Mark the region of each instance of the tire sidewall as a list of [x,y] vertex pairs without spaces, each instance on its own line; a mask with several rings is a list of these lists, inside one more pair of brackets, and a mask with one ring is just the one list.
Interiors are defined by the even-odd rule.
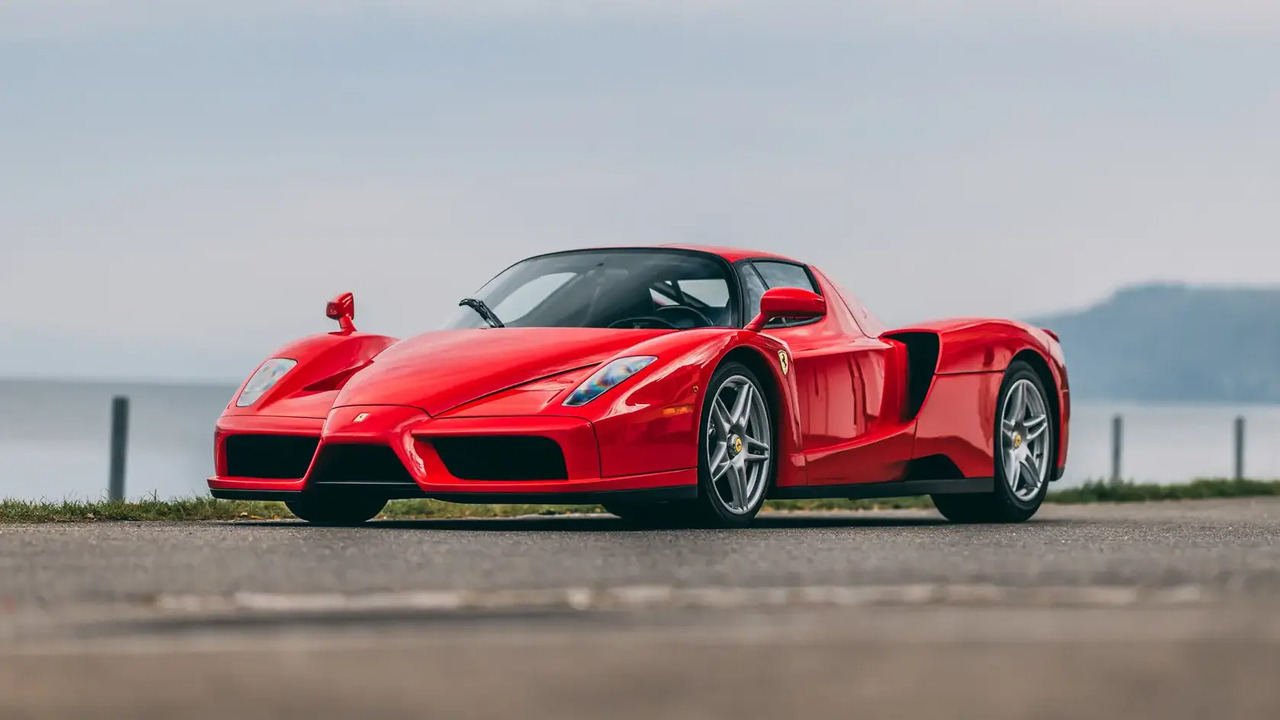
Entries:
[[[995,496],[1015,514],[1033,514],[1041,505],[1047,493],[1056,466],[1057,448],[1057,433],[1056,422],[1047,391],[1039,375],[1028,364],[1018,361],[1009,367],[1002,382],[996,405],[993,443]],[[1028,380],[1036,387],[1046,407],[1048,440],[1049,444],[1046,461],[1050,466],[1046,471],[1046,478],[1036,495],[1027,501],[1020,500],[1009,487],[1005,474],[1003,446],[1003,416],[1008,394],[1013,385],[1022,380]]]
[[[739,527],[748,525],[760,511],[768,497],[776,481],[779,455],[777,446],[778,426],[773,398],[755,372],[742,363],[731,361],[716,368],[708,385],[700,418],[697,443],[699,488],[699,503],[708,519],[722,526]],[[716,489],[712,483],[707,455],[707,429],[714,400],[727,379],[737,374],[748,379],[762,398],[769,418],[770,446],[769,475],[766,481],[766,486],[757,505],[745,514],[735,514],[725,508]]]

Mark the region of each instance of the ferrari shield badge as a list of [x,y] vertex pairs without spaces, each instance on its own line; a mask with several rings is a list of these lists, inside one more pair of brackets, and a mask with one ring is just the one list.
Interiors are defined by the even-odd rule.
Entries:
[[778,351],[778,355],[781,369],[784,376],[789,373],[789,357],[786,351]]

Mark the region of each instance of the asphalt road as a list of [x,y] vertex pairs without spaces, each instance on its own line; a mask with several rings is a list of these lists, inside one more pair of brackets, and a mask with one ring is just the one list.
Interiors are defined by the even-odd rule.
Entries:
[[348,530],[312,528],[293,523],[0,526],[0,717],[354,717],[775,717],[799,713],[847,717],[852,707],[870,716],[1280,718],[1280,499],[1047,508],[1034,523],[1009,527],[950,527],[928,512],[768,517],[748,531],[634,531],[607,517],[386,523]]
[[1280,500],[1261,499],[1115,506],[1046,506],[1035,522],[1017,526],[951,526],[933,512],[765,516],[757,528],[741,531],[628,530],[610,516],[374,523],[357,529],[314,528],[298,523],[0,525],[0,604],[19,605],[142,600],[161,594],[368,592],[437,589],[481,590],[649,585],[738,587],[984,583],[1007,587],[1107,585],[1165,587],[1193,584],[1228,595],[1280,599]]

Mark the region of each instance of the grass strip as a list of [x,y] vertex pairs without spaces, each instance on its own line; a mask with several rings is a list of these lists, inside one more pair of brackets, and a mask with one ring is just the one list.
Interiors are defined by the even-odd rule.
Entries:
[[1088,482],[1081,486],[1051,492],[1046,499],[1050,502],[1062,504],[1112,503],[1273,496],[1280,495],[1280,481],[1269,481],[1245,479],[1199,479],[1190,483],[1177,485],[1139,484],[1128,482],[1108,482],[1104,481]]
[[[163,501],[154,498],[135,502],[75,501],[54,502],[11,500],[0,500],[0,523],[55,523],[121,521],[218,521],[287,519],[293,517],[283,503],[195,498]],[[1062,504],[1114,503],[1249,497],[1280,496],[1280,481],[1201,479],[1186,484],[1170,485],[1091,481],[1082,486],[1049,492],[1045,502]],[[427,499],[392,501],[379,517],[385,519],[416,519],[485,518],[603,512],[598,506],[517,505],[462,505]],[[928,496],[869,500],[829,499],[770,501],[765,511],[833,511],[932,508],[932,503]]]

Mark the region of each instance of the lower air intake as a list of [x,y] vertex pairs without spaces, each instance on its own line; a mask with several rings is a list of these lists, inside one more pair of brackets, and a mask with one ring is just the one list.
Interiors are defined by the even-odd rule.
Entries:
[[563,480],[568,478],[565,459],[560,445],[552,439],[538,436],[461,436],[431,438],[430,442],[451,475],[462,480],[512,481]]
[[226,474],[231,477],[267,479],[300,479],[305,476],[315,454],[319,440],[317,437],[274,435],[237,434],[226,436],[223,442],[227,465]]
[[379,486],[417,490],[418,486],[395,452],[388,445],[358,444],[327,444],[321,450],[311,474],[310,486]]

